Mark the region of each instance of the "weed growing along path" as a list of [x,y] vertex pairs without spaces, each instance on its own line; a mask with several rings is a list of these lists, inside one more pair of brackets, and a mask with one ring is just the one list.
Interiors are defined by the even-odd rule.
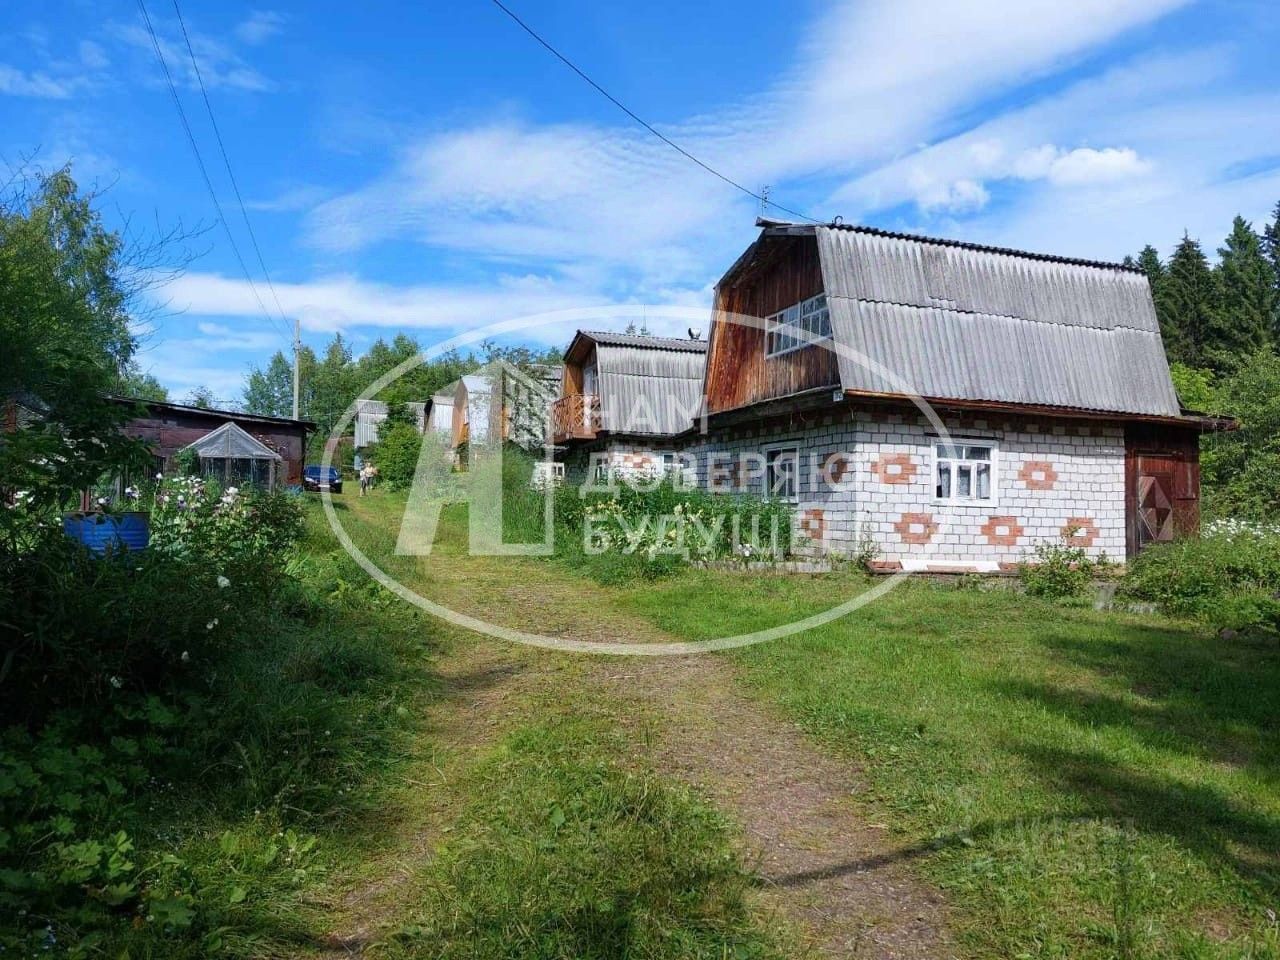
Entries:
[[[730,662],[719,656],[650,659],[571,656],[521,648],[456,633],[444,644],[438,665],[445,693],[430,711],[427,726],[438,753],[405,774],[401,814],[389,843],[332,897],[338,920],[325,942],[333,953],[360,953],[371,943],[410,955],[554,956],[582,946],[538,940],[537,917],[549,909],[537,891],[499,903],[474,901],[502,890],[502,878],[485,874],[485,864],[512,862],[513,850],[547,857],[544,873],[565,869],[583,897],[609,897],[597,887],[610,870],[648,861],[652,875],[635,879],[644,892],[667,886],[705,891],[697,907],[667,905],[684,920],[673,936],[688,938],[685,956],[718,942],[742,956],[950,957],[945,912],[937,893],[912,875],[886,825],[866,822],[851,797],[861,786],[852,764],[822,754],[779,712],[743,695]],[[346,500],[342,518],[358,544],[397,577],[440,603],[499,623],[578,639],[648,642],[675,639],[618,603],[616,592],[590,583],[551,563],[465,555],[461,512],[446,513],[436,553],[424,559],[391,556],[402,500],[378,496]],[[529,803],[559,832],[576,823],[594,840],[575,855],[581,867],[567,868],[546,851],[535,829],[499,827],[528,824]],[[630,830],[612,833],[638,784],[643,796],[659,795],[659,837]],[[597,923],[598,943],[643,944],[648,928],[630,915],[625,933]],[[566,798],[555,791],[582,781],[584,763],[604,778]],[[744,863],[758,880],[748,886],[737,863]],[[484,950],[502,941],[508,952]],[[570,841],[556,831],[556,847]]]

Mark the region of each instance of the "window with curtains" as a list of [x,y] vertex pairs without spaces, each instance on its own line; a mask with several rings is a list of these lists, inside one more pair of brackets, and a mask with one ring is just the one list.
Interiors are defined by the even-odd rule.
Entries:
[[939,502],[968,503],[985,503],[995,500],[997,490],[996,447],[992,442],[953,441],[935,444],[935,497]]

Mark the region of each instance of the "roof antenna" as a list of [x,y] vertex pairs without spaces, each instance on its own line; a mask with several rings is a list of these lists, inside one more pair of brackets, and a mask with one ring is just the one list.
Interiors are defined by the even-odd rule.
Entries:
[[830,225],[834,227],[841,226],[843,223],[843,217],[838,215],[831,220]]
[[760,203],[759,216],[764,219],[767,214],[767,208],[769,204],[769,197],[771,186],[766,184],[761,187],[759,197]]

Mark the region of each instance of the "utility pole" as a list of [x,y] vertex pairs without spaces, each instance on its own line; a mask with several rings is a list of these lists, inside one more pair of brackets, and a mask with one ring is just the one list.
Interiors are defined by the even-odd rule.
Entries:
[[300,350],[301,346],[300,333],[300,319],[295,315],[293,351],[294,356],[292,394],[292,415],[294,420],[300,419]]

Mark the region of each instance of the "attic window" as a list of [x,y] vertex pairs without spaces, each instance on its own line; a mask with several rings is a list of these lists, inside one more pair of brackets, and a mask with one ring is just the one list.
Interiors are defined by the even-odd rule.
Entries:
[[766,318],[766,356],[773,357],[804,348],[832,336],[831,322],[825,294],[819,294]]

